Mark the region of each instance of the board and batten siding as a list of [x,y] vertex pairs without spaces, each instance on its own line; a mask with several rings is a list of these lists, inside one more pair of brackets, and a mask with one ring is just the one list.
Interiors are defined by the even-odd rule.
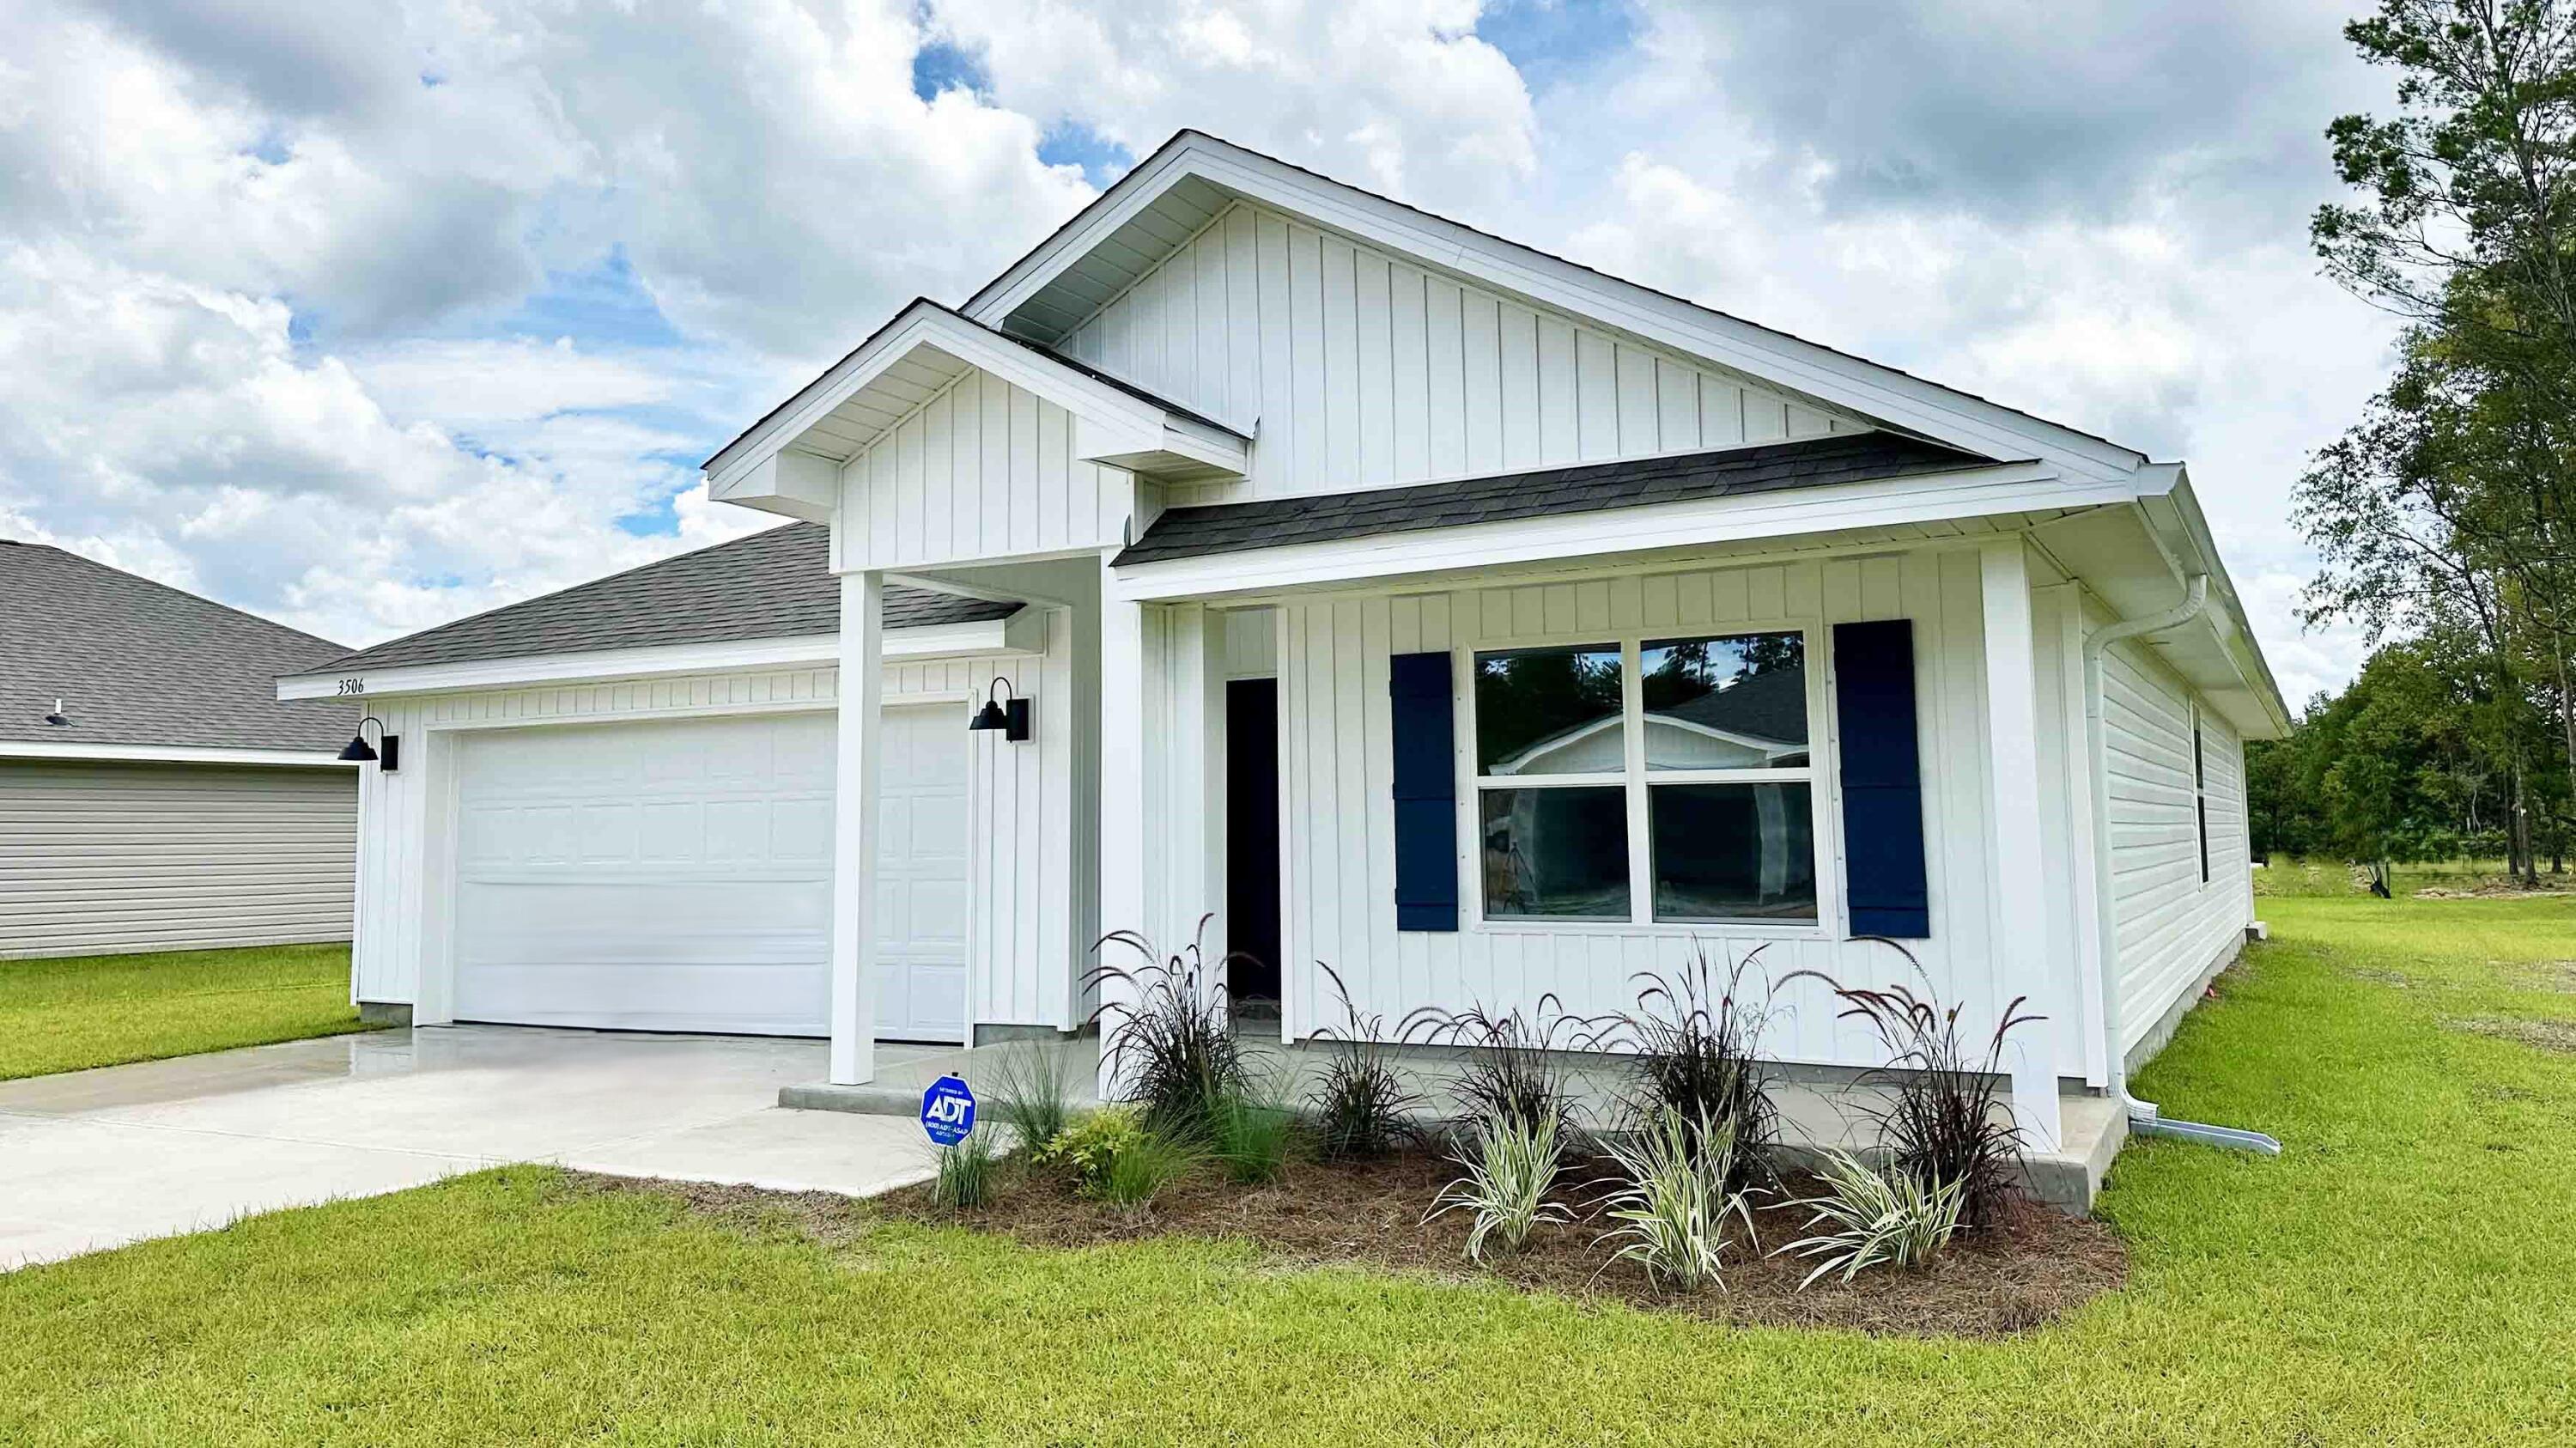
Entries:
[[[2134,1050],[2211,969],[2240,949],[2252,911],[2241,738],[2214,712],[2198,707],[2191,689],[2147,649],[2132,641],[2113,646],[2104,656],[2103,712],[2112,908],[2117,953],[2118,1025],[2123,1051]],[[2209,878],[2203,882],[2194,786],[2192,732],[2195,717],[2202,727],[2208,799]]]
[[[1830,624],[1903,617],[1914,621],[1932,936],[1909,944],[1943,1000],[1965,1001],[1969,1021],[1991,1022],[2004,1002],[1990,944],[2009,911],[2031,908],[2026,893],[1998,900],[1990,857],[1980,564],[1975,550],[1948,548],[1850,560],[1802,560],[1408,596],[1344,595],[1292,601],[1277,609],[1282,723],[1285,1027],[1292,1038],[1344,1025],[1341,1002],[1316,962],[1332,965],[1363,1011],[1396,1020],[1420,1006],[1535,1012],[1550,993],[1574,1016],[1633,1008],[1638,971],[1677,971],[1702,946],[1721,968],[1758,950],[1757,974],[1772,980],[1812,969],[1854,986],[1910,979],[1905,960],[1885,945],[1842,938],[1839,775],[1829,677],[1811,681],[1810,725],[1819,763],[1815,799],[1820,926],[1639,925],[1628,922],[1481,923],[1481,881],[1468,864],[1476,842],[1467,661],[1473,650],[1787,624],[1807,628],[1812,668],[1830,669]],[[1398,932],[1395,919],[1389,660],[1393,654],[1448,649],[1457,656],[1462,927],[1455,933]],[[1880,1065],[1884,1050],[1836,1011],[1823,988],[1811,980],[1784,987],[1762,1049],[1779,1060],[1853,1066]],[[2071,955],[2035,1008],[2066,1024],[2049,1039],[2063,1074],[2082,1075],[2080,985]]]
[[1078,360],[1255,435],[1248,479],[1173,488],[1166,501],[1175,506],[1330,492],[1818,435],[1861,426],[1750,383],[1742,377],[1436,272],[1249,202],[1237,202],[1068,335],[1061,350]]
[[343,768],[271,768],[131,763],[0,761],[0,959],[349,940],[358,809],[355,771]]
[[[1081,906],[1076,816],[1080,753],[1089,731],[1076,722],[1085,706],[1076,667],[1083,652],[1068,610],[1048,610],[1045,654],[905,662],[884,668],[883,701],[888,708],[954,700],[962,733],[969,705],[997,675],[1031,701],[1037,728],[1031,742],[1012,746],[993,734],[973,735],[967,749],[971,903],[967,952],[969,1025],[1034,1024],[1068,1028],[1074,1023],[1074,987],[1097,916]],[[454,786],[444,743],[455,731],[837,708],[837,667],[715,673],[648,680],[380,698],[368,702],[388,732],[405,736],[404,768],[390,777],[369,767],[353,987],[360,1001],[419,1002],[425,962],[438,951],[444,912],[423,905],[443,867],[435,857],[445,849],[434,793]]]
[[1076,422],[1065,409],[986,371],[970,367],[842,466],[843,511],[834,533],[843,569],[906,566],[1097,548],[1124,542],[1136,492],[1131,474],[1076,457]]

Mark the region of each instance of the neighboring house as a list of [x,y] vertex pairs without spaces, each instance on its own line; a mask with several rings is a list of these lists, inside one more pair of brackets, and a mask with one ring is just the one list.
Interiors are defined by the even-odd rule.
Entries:
[[357,773],[336,758],[360,716],[347,704],[277,702],[274,679],[345,652],[344,647],[48,546],[0,539],[0,959],[350,939],[357,826]]
[[[2181,465],[1597,273],[1199,134],[1183,132],[958,309],[919,300],[707,462],[713,496],[820,525],[700,553],[527,607],[561,614],[521,637],[496,616],[372,650],[281,686],[291,699],[355,689],[411,746],[399,776],[369,771],[358,992],[430,1020],[519,1020],[828,1034],[835,1082],[869,1080],[876,1037],[966,1039],[1084,1022],[1093,941],[1125,927],[1177,948],[1212,911],[1208,940],[1280,961],[1281,1032],[1295,1040],[1344,1023],[1327,963],[1365,1011],[1627,1007],[1637,971],[1678,966],[1696,949],[1876,985],[1904,968],[1872,935],[1902,939],[1937,994],[1985,1024],[2019,996],[2047,1020],[2016,1038],[2013,1104],[2037,1145],[2056,1142],[2060,1088],[2112,1090],[2242,943],[2250,919],[2240,745],[2288,722]],[[1785,986],[1765,1045],[1783,1061],[1871,1067],[1880,1051],[1805,980]],[[996,678],[1030,708],[1027,740],[965,727]],[[924,592],[1019,612],[925,623]],[[724,571],[711,589],[652,587],[658,569]]]

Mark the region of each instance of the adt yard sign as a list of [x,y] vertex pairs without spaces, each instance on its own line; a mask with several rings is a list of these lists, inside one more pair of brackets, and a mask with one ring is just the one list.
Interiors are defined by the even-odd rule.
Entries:
[[966,1138],[973,1129],[975,1118],[975,1102],[967,1083],[960,1077],[949,1075],[936,1080],[925,1092],[920,1115],[921,1123],[930,1140],[941,1146],[952,1146]]

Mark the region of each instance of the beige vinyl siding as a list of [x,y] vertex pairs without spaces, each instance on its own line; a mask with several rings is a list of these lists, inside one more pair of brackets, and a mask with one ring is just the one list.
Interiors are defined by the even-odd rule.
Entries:
[[120,763],[0,761],[0,958],[345,940],[351,936],[357,803],[355,770]]

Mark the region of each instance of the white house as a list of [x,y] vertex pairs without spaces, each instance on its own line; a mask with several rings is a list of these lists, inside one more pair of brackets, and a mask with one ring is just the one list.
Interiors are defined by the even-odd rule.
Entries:
[[[1196,923],[1280,962],[1281,1032],[1295,1041],[1342,1020],[1319,961],[1390,1019],[1418,1005],[1625,1007],[1635,972],[1763,946],[1765,968],[1884,983],[1898,937],[1975,1020],[2024,995],[2048,1020],[2021,1037],[2014,1107],[2042,1145],[2056,1140],[2061,1089],[2116,1092],[2250,925],[2240,745],[2288,722],[2182,466],[1569,263],[1197,133],[1181,133],[959,308],[918,300],[705,464],[714,496],[821,526],[760,536],[811,554],[736,570],[721,548],[659,566],[728,572],[726,584],[579,600],[483,645],[471,619],[282,682],[283,698],[353,694],[408,743],[399,772],[366,774],[357,993],[426,1022],[469,1019],[828,1034],[833,1081],[867,1082],[876,1038],[964,1040],[1084,1022],[1092,942],[1112,928],[1181,943]],[[1805,983],[1788,986],[1769,1047],[1785,1061],[1870,1067],[1874,1048]],[[1027,704],[1027,738],[966,725],[1000,691]]]

